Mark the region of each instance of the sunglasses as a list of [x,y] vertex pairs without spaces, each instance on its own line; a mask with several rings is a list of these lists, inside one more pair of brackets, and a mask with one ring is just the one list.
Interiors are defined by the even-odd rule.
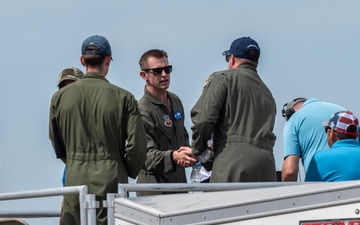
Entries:
[[327,133],[329,129],[332,129],[328,126],[325,126],[325,133]]
[[229,61],[231,54],[226,54],[225,57],[226,62],[230,62]]
[[166,74],[168,74],[172,72],[172,67],[173,66],[169,65],[165,67],[155,68],[142,69],[144,70],[142,71],[148,72],[152,71],[154,75],[161,75],[164,70]]

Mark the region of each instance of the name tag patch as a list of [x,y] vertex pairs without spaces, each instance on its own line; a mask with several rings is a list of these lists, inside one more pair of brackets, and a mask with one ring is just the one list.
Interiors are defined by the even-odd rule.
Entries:
[[180,120],[184,117],[183,116],[180,110],[175,112],[174,113],[174,117],[176,121]]

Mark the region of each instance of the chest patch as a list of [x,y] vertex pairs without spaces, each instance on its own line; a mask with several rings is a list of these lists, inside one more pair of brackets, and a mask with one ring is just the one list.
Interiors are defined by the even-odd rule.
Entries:
[[171,127],[172,126],[172,122],[169,116],[170,115],[166,115],[163,117],[164,125],[167,127]]
[[181,120],[183,117],[183,116],[180,110],[179,110],[175,112],[174,111],[174,115],[175,121]]

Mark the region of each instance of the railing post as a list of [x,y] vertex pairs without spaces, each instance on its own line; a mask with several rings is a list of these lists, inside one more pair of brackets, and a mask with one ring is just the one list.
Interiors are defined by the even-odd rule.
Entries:
[[87,207],[87,203],[85,197],[87,195],[81,195],[80,193],[79,197],[80,209],[80,224],[83,225],[87,225],[87,210],[86,212]]
[[85,196],[86,204],[86,209],[85,209],[87,213],[87,222],[89,222],[85,225],[95,225],[97,224],[96,209],[99,208],[99,202],[97,201],[96,200],[95,194],[89,194]]
[[119,194],[112,193],[108,193],[107,196],[107,200],[104,200],[103,202],[103,206],[106,207],[107,207],[107,220],[109,225],[115,224],[114,211],[114,200],[118,195]]
[[87,217],[87,210],[86,210],[88,206],[87,205],[86,196],[88,193],[88,191],[87,186],[84,186],[80,189],[79,193],[79,197],[80,211],[80,224],[82,225],[86,225],[88,224]]

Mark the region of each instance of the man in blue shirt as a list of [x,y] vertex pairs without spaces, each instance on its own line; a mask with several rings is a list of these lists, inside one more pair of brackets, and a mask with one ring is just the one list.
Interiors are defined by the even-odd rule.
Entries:
[[327,139],[328,143],[331,148],[326,150],[322,150],[315,153],[309,165],[305,181],[325,181],[329,182],[333,181],[337,181],[360,180],[360,171],[358,167],[360,160],[360,147],[357,140],[358,134],[358,127],[359,123],[357,117],[348,111],[341,111],[333,114],[329,121],[324,121],[322,125],[325,126],[325,131],[327,135]]
[[283,115],[287,121],[285,125],[283,134],[284,150],[284,161],[282,169],[282,181],[297,181],[299,168],[299,160],[301,158],[305,173],[306,173],[311,159],[315,152],[319,150],[329,148],[327,143],[326,136],[321,125],[322,122],[330,117],[333,113],[344,110],[346,109],[338,105],[322,101],[315,98],[297,98],[284,105]]

